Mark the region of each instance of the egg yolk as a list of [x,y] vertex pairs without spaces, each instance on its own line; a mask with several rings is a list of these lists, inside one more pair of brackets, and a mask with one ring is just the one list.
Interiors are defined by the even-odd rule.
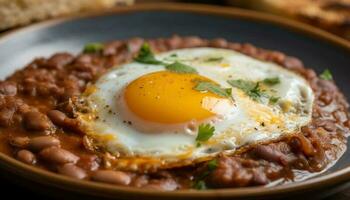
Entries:
[[192,89],[198,84],[196,80],[203,81],[211,81],[209,79],[197,74],[184,74],[167,71],[160,71],[144,75],[131,82],[126,88],[124,92],[124,99],[129,110],[135,115],[144,120],[152,122],[170,124],[187,122],[193,120],[203,120],[214,116],[215,114],[203,105],[203,100],[208,97],[218,99],[224,98],[210,92],[202,92]]

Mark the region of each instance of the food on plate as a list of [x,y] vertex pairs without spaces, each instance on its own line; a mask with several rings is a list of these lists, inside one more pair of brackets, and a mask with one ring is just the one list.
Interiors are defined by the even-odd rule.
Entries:
[[184,37],[174,36],[170,38],[151,39],[133,38],[129,40],[87,44],[80,55],[74,56],[68,53],[58,53],[49,58],[38,58],[0,83],[0,123],[2,131],[0,138],[1,151],[25,163],[74,178],[127,186],[162,190],[224,188],[283,184],[292,181],[299,181],[317,174],[328,168],[345,152],[350,123],[347,102],[334,83],[331,71],[327,69],[319,76],[312,70],[304,67],[301,61],[280,52],[257,48],[252,45],[234,43],[221,39],[208,40],[196,37]]
[[350,27],[348,22],[349,20],[350,14],[349,10],[350,6],[350,0],[226,0],[229,4],[242,6],[248,8],[285,16],[305,22],[317,27],[319,27],[331,32],[339,35],[347,39],[350,39]]

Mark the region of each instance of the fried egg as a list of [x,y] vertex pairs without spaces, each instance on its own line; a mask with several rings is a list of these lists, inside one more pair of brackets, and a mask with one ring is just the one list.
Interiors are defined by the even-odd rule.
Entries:
[[[184,166],[211,159],[219,154],[232,154],[241,147],[259,142],[265,142],[298,132],[300,128],[310,122],[314,97],[313,92],[306,80],[297,74],[287,70],[273,63],[261,61],[232,50],[213,48],[192,48],[176,50],[155,55],[157,59],[161,60],[164,64],[145,64],[137,62],[131,62],[112,68],[98,79],[95,83],[88,87],[81,98],[86,104],[88,112],[77,112],[78,118],[81,122],[87,135],[91,138],[99,149],[116,157],[114,167],[118,169],[141,171],[148,171],[157,169]],[[238,80],[256,83],[263,95],[256,99],[246,91],[229,83],[230,80]],[[211,91],[195,90],[198,81],[205,81],[230,90],[229,96],[223,96]],[[194,68],[199,73],[180,73],[167,70],[164,65],[175,62],[180,62]],[[197,141],[198,127],[203,124],[208,124],[216,129],[213,134],[207,141]],[[268,84],[263,81],[271,78],[278,79],[278,84]],[[273,103],[270,97],[274,97]]]

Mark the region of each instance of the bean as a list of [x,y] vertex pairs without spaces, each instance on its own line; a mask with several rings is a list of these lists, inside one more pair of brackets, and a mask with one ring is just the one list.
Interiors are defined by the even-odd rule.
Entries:
[[344,126],[348,127],[349,129],[350,127],[350,120],[348,120],[344,122]]
[[271,51],[273,52],[270,52],[266,58],[266,59],[274,62],[279,64],[283,64],[283,63],[285,60],[285,55],[283,53],[275,51]]
[[113,184],[122,185],[126,185],[130,184],[131,180],[131,178],[128,174],[121,171],[103,170],[99,170],[92,174],[92,179],[96,181],[101,182]]
[[224,48],[228,46],[228,43],[225,39],[221,38],[217,38],[213,40],[211,40],[209,45],[213,47],[222,48]]
[[14,116],[16,111],[14,107],[10,108],[4,108],[0,109],[0,126],[7,127],[11,126],[11,125],[13,122],[13,118]]
[[182,40],[179,36],[175,35],[170,38],[171,39],[166,40],[166,45],[171,49],[175,49],[180,47],[182,42]]
[[294,57],[286,56],[284,60],[283,64],[287,69],[298,70],[298,71],[303,69],[303,64],[299,59]]
[[36,162],[36,156],[31,152],[27,150],[21,150],[17,152],[17,159],[27,164],[35,164]]
[[79,179],[84,179],[87,175],[85,171],[81,168],[76,166],[76,165],[69,163],[67,164],[62,165],[64,166],[59,166],[58,168],[58,172],[63,175],[74,178]]
[[319,87],[321,87],[324,92],[330,94],[328,95],[332,95],[333,96],[335,91],[337,91],[338,90],[336,86],[333,82],[327,80],[319,79],[317,83],[318,83]]
[[103,51],[103,55],[106,56],[111,56],[117,54],[118,50],[126,43],[124,43],[120,41],[113,41],[115,42],[106,43],[104,46]]
[[253,55],[257,54],[257,48],[252,45],[248,43],[244,43],[246,44],[243,44],[241,49],[242,53],[249,55]]
[[80,167],[88,171],[94,171],[98,169],[100,164],[99,165],[100,161],[99,158],[95,155],[83,155],[81,156],[80,157],[79,162],[76,164]]
[[8,95],[11,96],[15,96],[17,92],[17,88],[15,83],[7,82],[1,82],[0,85],[0,94]]
[[344,112],[340,111],[336,111],[332,113],[332,114],[337,121],[343,123],[347,120],[347,116]]
[[144,41],[142,38],[134,38],[130,39],[127,43],[128,51],[132,53],[138,52]]
[[81,134],[85,133],[81,130],[80,126],[80,122],[78,120],[67,117],[65,114],[60,111],[56,110],[52,110],[47,113],[48,117],[52,120],[53,123],[64,128],[70,129],[71,130],[77,133]]
[[27,130],[38,131],[43,131],[48,130],[51,128],[51,124],[47,117],[43,114],[39,112],[35,111],[30,111],[24,114],[24,116],[23,121],[24,119],[24,125]]
[[254,150],[254,152],[258,157],[268,161],[275,162],[279,163],[283,165],[287,165],[288,164],[284,154],[278,150],[273,148],[269,146],[263,145],[258,145]]
[[28,137],[13,137],[15,138],[11,138],[9,142],[10,144],[11,145],[18,148],[27,148],[28,145],[30,140]]
[[148,176],[142,175],[140,176],[138,176],[133,180],[132,185],[136,187],[141,187],[146,185],[147,183],[148,185],[148,180],[149,180]]
[[183,44],[182,42],[183,47],[195,47],[200,46],[204,44],[204,42],[201,38],[194,36],[189,36],[184,38],[183,39]]
[[335,122],[328,120],[327,120],[318,119],[314,120],[315,125],[322,127],[326,130],[330,132],[332,132],[336,130]]
[[79,157],[72,153],[66,150],[62,149],[58,147],[53,146],[53,147],[46,148],[42,150],[39,154],[41,158],[49,162],[57,164],[76,163],[79,159]]
[[253,174],[253,182],[257,184],[258,185],[264,185],[268,183],[268,177],[267,179],[266,175],[263,170],[259,169],[254,169],[252,170]]
[[61,68],[65,65],[69,63],[73,60],[74,57],[71,54],[67,53],[57,53],[47,60],[45,67],[49,68],[50,69],[57,69]]
[[243,46],[239,43],[229,43],[228,46],[229,49],[237,50],[241,49],[241,46]]
[[29,140],[29,143],[28,148],[34,151],[39,151],[46,148],[53,146],[60,146],[60,141],[58,139],[51,136],[41,136],[39,137],[33,138]]
[[172,179],[161,179],[159,180],[152,180],[146,185],[142,188],[148,189],[157,190],[171,191],[176,190],[178,186],[176,182]]
[[311,69],[306,69],[303,74],[306,78],[306,79],[311,80],[317,77],[317,76],[316,72]]
[[329,105],[333,100],[333,93],[324,92],[323,91],[319,97],[320,100],[326,104],[324,105]]
[[63,126],[65,124],[64,122],[67,117],[65,114],[58,110],[52,110],[48,112],[47,115],[54,124],[59,126]]
[[213,186],[218,187],[240,187],[247,186],[251,183],[254,178],[254,176],[251,170],[246,168],[242,166],[242,160],[238,158],[232,157],[221,157],[223,158],[219,158],[217,164],[218,162],[217,167],[210,175],[209,179],[208,179]]

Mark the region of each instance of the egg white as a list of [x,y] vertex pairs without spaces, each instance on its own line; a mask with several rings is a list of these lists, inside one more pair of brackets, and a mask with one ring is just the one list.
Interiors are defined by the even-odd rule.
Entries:
[[207,77],[225,88],[232,87],[226,81],[240,79],[254,81],[260,81],[266,78],[276,77],[280,78],[280,83],[269,87],[275,96],[279,96],[279,101],[273,105],[266,102],[257,102],[253,100],[238,88],[232,88],[233,105],[225,109],[225,113],[219,120],[212,124],[215,128],[215,134],[207,141],[198,146],[196,140],[196,134],[178,133],[171,131],[166,131],[161,134],[149,134],[141,132],[126,122],[120,114],[115,103],[122,93],[124,88],[131,82],[141,76],[150,73],[165,70],[164,66],[145,64],[134,62],[115,67],[99,78],[99,80],[89,88],[83,98],[88,103],[91,113],[77,113],[86,130],[87,135],[93,138],[97,145],[113,155],[118,156],[117,168],[137,170],[144,170],[186,165],[208,159],[220,153],[232,154],[240,147],[262,141],[269,141],[286,135],[295,133],[303,126],[310,122],[314,97],[313,92],[306,80],[300,76],[273,63],[261,61],[231,50],[212,48],[192,48],[171,51],[157,55],[157,59],[170,63],[174,61],[179,61],[195,68],[201,76]]

